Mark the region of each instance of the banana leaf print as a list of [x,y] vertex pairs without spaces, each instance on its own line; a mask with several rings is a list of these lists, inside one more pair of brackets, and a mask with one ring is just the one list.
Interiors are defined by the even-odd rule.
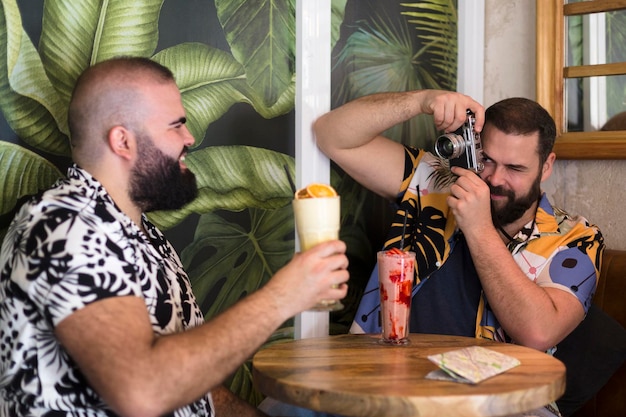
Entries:
[[114,1],[83,0],[78,2],[62,1],[45,1],[39,50],[41,59],[49,79],[56,89],[65,109],[68,105],[72,90],[76,80],[83,70],[92,64],[121,55],[149,57],[154,53],[158,39],[158,17],[164,0],[136,0]]
[[66,114],[66,106],[60,99],[46,74],[36,49],[22,27],[22,20],[15,0],[3,0],[0,4],[0,108],[9,125],[24,142],[38,150],[55,155],[69,155],[69,143],[67,139]]
[[153,56],[154,60],[168,67],[174,73],[188,117],[187,126],[196,140],[195,148],[202,144],[205,132],[210,124],[218,119],[236,103],[249,103],[262,117],[269,119],[287,113],[293,109],[295,96],[295,78],[272,106],[266,107],[262,98],[248,83],[244,67],[229,54],[221,50],[199,43],[184,43],[161,51]]

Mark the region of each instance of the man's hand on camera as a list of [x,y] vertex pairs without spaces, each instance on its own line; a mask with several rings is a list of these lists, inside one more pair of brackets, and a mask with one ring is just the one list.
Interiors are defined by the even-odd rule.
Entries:
[[438,130],[447,132],[451,132],[457,129],[465,123],[468,109],[475,115],[475,121],[474,128],[476,132],[481,132],[484,122],[484,107],[479,103],[470,97],[456,92],[433,90],[423,90],[422,112],[433,115],[433,119]]
[[450,189],[451,194],[447,197],[447,201],[456,219],[458,227],[467,235],[474,232],[479,233],[487,228],[494,227],[492,222],[490,192],[489,186],[474,172],[470,170],[458,167],[452,167],[452,172],[459,177]]

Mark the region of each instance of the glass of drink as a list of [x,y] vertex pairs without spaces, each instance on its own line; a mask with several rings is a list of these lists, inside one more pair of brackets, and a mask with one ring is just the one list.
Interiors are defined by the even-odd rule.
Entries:
[[[332,187],[322,184],[312,184],[296,192],[293,202],[293,206],[296,228],[301,250],[305,251],[320,243],[331,240],[339,239],[340,219],[340,198]],[[335,311],[343,308],[343,304],[337,300],[323,300],[311,310],[316,311]]]
[[409,343],[409,322],[414,274],[415,252],[404,252],[395,248],[387,251],[379,251],[377,254],[379,286],[381,305],[382,337],[380,343],[391,345],[403,345]]

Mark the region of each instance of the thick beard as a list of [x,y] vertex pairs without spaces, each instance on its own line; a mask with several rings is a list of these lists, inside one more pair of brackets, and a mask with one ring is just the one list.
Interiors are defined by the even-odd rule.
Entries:
[[505,205],[497,209],[492,201],[491,206],[491,211],[494,224],[504,227],[520,219],[524,214],[534,203],[538,201],[541,195],[541,179],[539,175],[531,186],[531,188],[527,194],[516,199],[513,191],[504,189],[503,187],[498,187],[488,184],[492,194],[508,197]]
[[196,198],[198,192],[195,175],[189,170],[182,171],[179,164],[178,160],[167,156],[154,145],[152,140],[146,135],[138,135],[138,151],[140,156],[131,173],[130,198],[145,212],[161,210],[174,210],[179,209]]

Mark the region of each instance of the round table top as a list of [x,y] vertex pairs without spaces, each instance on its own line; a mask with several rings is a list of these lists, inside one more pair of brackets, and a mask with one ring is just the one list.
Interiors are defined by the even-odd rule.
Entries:
[[[253,377],[257,388],[267,396],[309,409],[354,417],[395,416],[501,416],[539,408],[559,398],[565,390],[565,367],[562,362],[542,352],[521,346],[465,337],[421,334],[410,334],[411,344],[404,346],[385,346],[378,343],[381,335],[343,335],[297,340],[275,344],[258,352],[253,359]],[[519,359],[521,365],[476,384],[471,384],[425,379],[425,375],[438,368],[426,356],[476,345],[491,349]]]

